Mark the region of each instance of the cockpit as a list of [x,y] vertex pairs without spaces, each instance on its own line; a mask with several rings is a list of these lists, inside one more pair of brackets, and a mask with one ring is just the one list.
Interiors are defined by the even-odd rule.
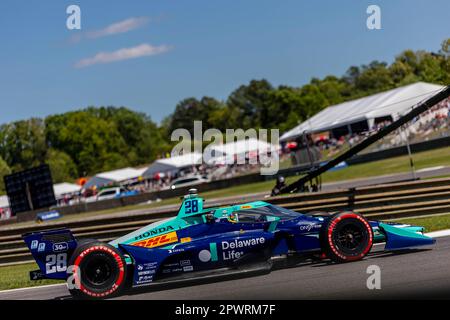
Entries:
[[278,221],[284,221],[292,219],[297,217],[301,215],[301,214],[294,211],[273,205],[269,204],[269,205],[257,207],[246,209],[242,209],[235,211],[231,212],[227,217],[228,221],[234,223],[259,223],[263,222],[272,221],[272,217],[276,217]]

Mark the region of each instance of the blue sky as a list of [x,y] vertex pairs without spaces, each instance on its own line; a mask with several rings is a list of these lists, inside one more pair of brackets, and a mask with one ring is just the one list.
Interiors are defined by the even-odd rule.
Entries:
[[[342,75],[350,65],[360,65],[376,59],[391,62],[398,53],[407,48],[438,51],[442,40],[450,36],[450,2],[446,0],[422,1],[401,0],[379,1],[343,0],[339,1],[263,0],[218,1],[204,0],[177,1],[173,0],[122,1],[2,0],[0,4],[0,123],[63,112],[93,105],[123,105],[135,110],[145,112],[158,122],[173,111],[177,102],[186,97],[207,95],[224,100],[232,90],[252,79],[266,78],[273,84],[302,85],[314,77],[323,77],[329,74]],[[366,8],[370,3],[381,6],[382,30],[369,31],[366,27]],[[66,29],[66,8],[73,3],[81,7],[81,31]]]

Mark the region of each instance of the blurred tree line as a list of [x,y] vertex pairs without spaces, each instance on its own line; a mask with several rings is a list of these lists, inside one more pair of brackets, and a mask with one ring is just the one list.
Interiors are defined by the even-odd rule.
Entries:
[[[193,132],[193,120],[203,120],[203,130],[214,128],[222,130],[229,128],[278,128],[283,132],[293,127],[328,106],[419,81],[448,85],[450,81],[450,38],[443,42],[440,50],[436,53],[432,52],[407,50],[398,55],[390,65],[384,62],[374,61],[367,65],[351,66],[343,76],[339,77],[329,75],[322,79],[313,78],[309,83],[300,87],[295,87],[283,85],[275,87],[265,79],[251,81],[233,91],[225,101],[220,101],[212,97],[186,98],[177,104],[173,113],[162,121],[159,126],[143,113],[135,112],[124,107],[89,107],[82,110],[49,116],[44,119],[33,118],[6,124],[0,125],[0,178],[11,172],[26,169],[44,162],[49,163],[55,182],[71,181],[79,177],[124,167],[147,164],[171,150],[170,136],[172,131],[178,128],[185,128]],[[0,184],[0,192],[4,187],[2,178]]]

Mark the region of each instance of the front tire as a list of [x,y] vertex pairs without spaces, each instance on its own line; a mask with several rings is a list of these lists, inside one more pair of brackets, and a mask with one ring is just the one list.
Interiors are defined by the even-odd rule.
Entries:
[[329,218],[322,228],[321,235],[322,248],[327,257],[331,259],[332,261],[340,263],[360,260],[365,257],[372,247],[373,243],[373,231],[368,221],[362,216],[353,212],[342,212],[336,214]]
[[125,286],[126,281],[127,267],[124,257],[115,247],[98,241],[82,243],[75,251],[70,260],[70,266],[73,266],[73,281],[71,282],[77,286],[69,290],[72,296],[76,298],[89,299],[104,299],[114,297],[121,293]]

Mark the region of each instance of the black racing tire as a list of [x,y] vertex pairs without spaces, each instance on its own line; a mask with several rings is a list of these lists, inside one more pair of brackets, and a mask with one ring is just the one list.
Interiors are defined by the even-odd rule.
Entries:
[[83,299],[105,299],[114,297],[120,294],[126,286],[127,266],[123,255],[114,247],[108,244],[98,241],[82,241],[82,243],[77,247],[72,256],[69,263],[72,269],[73,274],[67,276],[72,276],[72,281],[68,281],[68,284],[77,285],[69,291],[74,298]]
[[333,261],[338,263],[355,261],[363,259],[371,249],[373,244],[373,231],[368,221],[362,215],[352,212],[340,212],[330,217],[322,226],[320,237],[323,252]]

